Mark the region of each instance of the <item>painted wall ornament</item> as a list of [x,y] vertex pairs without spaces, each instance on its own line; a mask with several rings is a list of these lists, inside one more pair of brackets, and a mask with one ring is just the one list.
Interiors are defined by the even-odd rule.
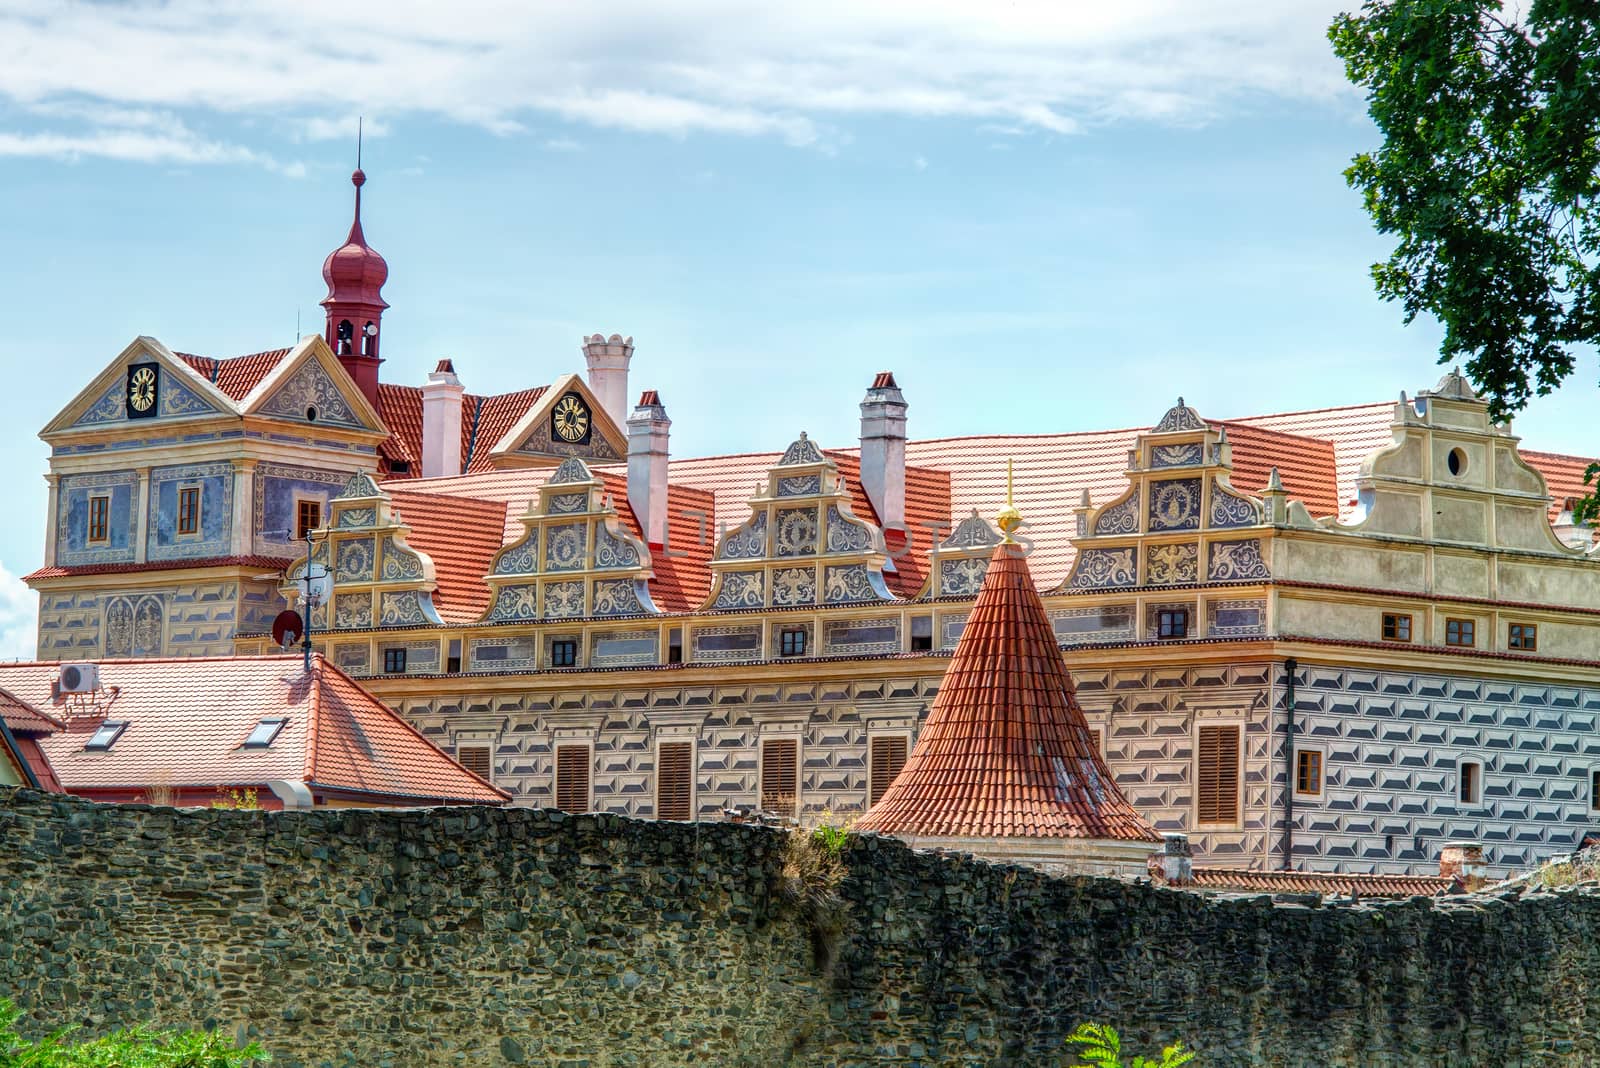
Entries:
[[1150,546],[1147,550],[1147,582],[1152,585],[1167,585],[1193,583],[1198,580],[1198,546],[1193,543],[1179,543]]
[[533,585],[501,586],[496,592],[496,597],[489,616],[489,621],[531,620],[537,618],[537,587]]
[[1107,587],[1125,587],[1137,585],[1137,573],[1133,547],[1101,549],[1085,549],[1079,553],[1068,586],[1073,589],[1089,589]]
[[816,589],[815,571],[809,567],[777,568],[773,574],[773,604],[781,606],[793,606],[815,603]]
[[974,509],[969,516],[961,520],[949,537],[940,544],[943,549],[967,549],[991,547],[999,543],[1001,539],[990,523]]
[[596,580],[593,595],[594,603],[593,612],[594,616],[609,616],[640,614],[646,611],[638,596],[635,582],[630,579]]
[[556,485],[574,483],[585,483],[593,481],[593,474],[581,458],[574,456],[570,456],[562,461],[548,480],[546,485]]
[[1151,467],[1162,468],[1200,465],[1203,461],[1203,446],[1198,442],[1184,444],[1156,446],[1151,451]]
[[827,538],[827,548],[829,552],[858,552],[867,550],[871,545],[871,533],[866,525],[852,519],[847,519],[836,506],[830,505],[827,512],[828,533]]
[[1140,492],[1136,486],[1128,498],[1106,507],[1095,520],[1094,530],[1095,536],[1108,535],[1123,535],[1137,532],[1139,524]]
[[979,557],[971,557],[966,559],[946,560],[941,561],[940,583],[939,590],[941,596],[975,596],[981,588],[988,564],[986,559]]
[[1207,425],[1193,408],[1187,406],[1180,395],[1175,406],[1167,411],[1152,432],[1157,434],[1187,431],[1202,431],[1207,429]]
[[826,461],[816,443],[808,438],[806,432],[802,431],[797,439],[788,446],[780,462],[780,466],[788,466],[804,464],[820,464]]
[[262,414],[302,422],[325,423],[360,428],[364,425],[327,372],[316,360],[308,360],[283,383],[258,409]]
[[821,475],[813,474],[804,476],[782,478],[778,480],[777,495],[781,497],[817,495],[821,493]]
[[1213,479],[1211,483],[1211,505],[1209,521],[1212,528],[1234,528],[1255,525],[1258,521],[1258,512],[1254,502],[1223,487],[1219,480]]
[[760,607],[764,604],[763,573],[759,571],[732,571],[723,574],[715,608],[747,608]]
[[719,559],[755,559],[765,555],[766,548],[767,515],[765,511],[757,514],[750,523],[734,530],[725,537],[719,555]]
[[1263,579],[1270,578],[1270,571],[1262,557],[1260,539],[1253,539],[1238,541],[1212,543],[1209,548],[1208,575],[1212,580],[1225,581]]
[[1148,529],[1152,531],[1198,529],[1200,520],[1200,479],[1174,479],[1151,483]]
[[587,547],[586,526],[582,523],[549,527],[546,531],[545,564],[547,571],[564,571],[579,570],[584,566]]
[[775,548],[777,557],[808,555],[816,553],[819,529],[817,508],[778,509],[775,520],[776,527]]

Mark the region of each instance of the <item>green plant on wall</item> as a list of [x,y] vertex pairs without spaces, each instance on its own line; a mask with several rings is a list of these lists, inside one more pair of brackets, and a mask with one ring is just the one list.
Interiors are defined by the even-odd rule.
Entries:
[[70,1031],[59,1032],[35,1043],[22,1038],[15,1029],[21,1014],[9,1000],[0,999],[0,1068],[244,1068],[268,1063],[269,1057],[254,1042],[242,1049],[235,1049],[219,1035],[190,1032],[164,1032],[139,1027],[100,1038],[72,1042]]
[[[1086,1022],[1081,1025],[1065,1040],[1080,1047],[1076,1052],[1081,1059],[1080,1064],[1094,1068],[1124,1068],[1120,1038],[1116,1030],[1110,1026]],[[1177,1068],[1194,1060],[1196,1054],[1185,1050],[1181,1041],[1164,1048],[1159,1060],[1136,1055],[1126,1068]]]
[[222,795],[213,801],[211,808],[239,810],[259,810],[261,807],[257,788],[252,787],[228,788]]

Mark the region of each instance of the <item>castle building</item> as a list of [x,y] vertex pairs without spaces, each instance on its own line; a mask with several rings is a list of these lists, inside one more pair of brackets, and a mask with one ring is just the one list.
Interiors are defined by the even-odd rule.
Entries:
[[1123,793],[1158,832],[1184,832],[1205,865],[1400,873],[1433,870],[1444,843],[1481,840],[1491,867],[1516,866],[1572,847],[1600,818],[1600,553],[1569,515],[1587,459],[1528,451],[1457,373],[1412,398],[1342,408],[1213,419],[1178,401],[1148,428],[915,440],[898,377],[880,372],[862,398],[860,440],[822,445],[794,427],[762,453],[674,458],[663,391],[631,389],[633,339],[597,333],[582,340],[585,368],[509,394],[472,395],[448,358],[418,387],[380,380],[387,266],[363,235],[360,171],[350,237],[325,262],[327,328],[290,348],[225,359],[182,354],[138,337],[42,431],[51,448],[45,561],[27,579],[40,596],[39,658],[78,661],[274,652],[270,620],[300,600],[309,532],[313,570],[331,575],[332,593],[308,611],[317,650],[519,803],[677,819],[717,819],[731,808],[860,814],[881,798],[913,749],[1001,537],[982,516],[1003,499],[1007,463],[1016,463],[1021,545],[1095,744]]

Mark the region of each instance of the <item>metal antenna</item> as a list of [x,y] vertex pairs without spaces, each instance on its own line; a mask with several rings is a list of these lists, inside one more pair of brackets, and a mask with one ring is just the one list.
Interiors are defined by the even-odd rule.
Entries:
[[357,170],[361,170],[362,144],[362,134],[363,130],[364,116],[358,116],[358,151]]

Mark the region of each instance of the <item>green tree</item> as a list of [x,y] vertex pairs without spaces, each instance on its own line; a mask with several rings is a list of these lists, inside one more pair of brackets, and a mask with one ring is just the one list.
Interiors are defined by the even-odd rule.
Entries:
[[[1375,151],[1358,155],[1345,173],[1379,230],[1399,240],[1390,258],[1372,268],[1379,295],[1402,304],[1406,323],[1426,311],[1445,325],[1440,362],[1463,362],[1498,417],[1509,416],[1572,375],[1578,351],[1600,339],[1600,137],[1600,4],[1592,0],[1533,0],[1520,10],[1493,0],[1368,0],[1356,14],[1341,14],[1328,33],[1352,83],[1363,89],[1383,142]],[[1591,494],[1578,517],[1593,518],[1600,510]]]
[[247,1068],[268,1063],[269,1058],[255,1043],[237,1050],[219,1035],[190,1032],[161,1032],[139,1028],[81,1042],[70,1041],[70,1032],[61,1032],[37,1042],[26,1041],[15,1030],[20,1014],[9,1001],[0,998],[0,1068]]
[[[1123,1068],[1121,1041],[1118,1032],[1111,1026],[1084,1022],[1065,1040],[1080,1047],[1076,1052],[1085,1068]],[[1178,1068],[1194,1060],[1195,1053],[1185,1050],[1180,1041],[1163,1049],[1159,1061],[1137,1054],[1126,1068]]]

